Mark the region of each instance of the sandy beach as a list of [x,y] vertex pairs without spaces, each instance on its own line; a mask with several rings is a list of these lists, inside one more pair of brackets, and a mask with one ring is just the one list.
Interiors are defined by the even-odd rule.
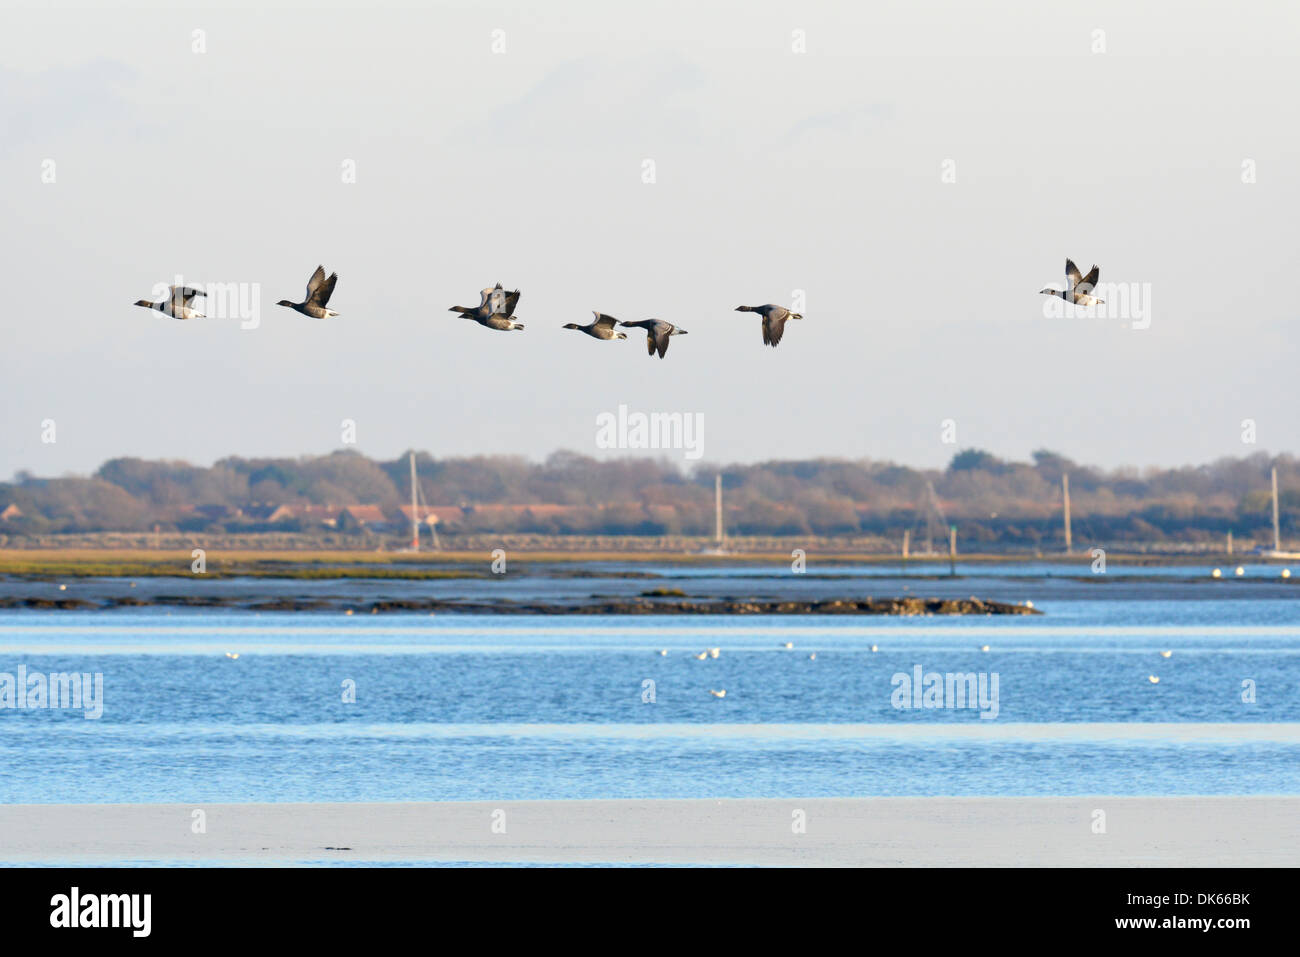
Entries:
[[[7,805],[0,808],[0,863],[169,863],[256,864],[374,862],[594,863],[813,866],[1224,866],[1300,866],[1300,797],[1075,798],[898,798],[751,800],[635,800],[314,804],[110,805]],[[1104,812],[1105,833],[1093,833],[1098,811]]]

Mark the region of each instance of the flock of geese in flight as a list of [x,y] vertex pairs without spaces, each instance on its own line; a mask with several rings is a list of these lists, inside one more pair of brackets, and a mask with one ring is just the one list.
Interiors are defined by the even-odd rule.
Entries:
[[[659,318],[630,321],[621,321],[609,315],[594,310],[594,321],[585,325],[568,323],[561,328],[577,330],[597,339],[605,341],[627,339],[627,334],[616,330],[616,326],[645,329],[649,356],[665,357],[671,337],[688,334],[686,330]],[[523,330],[525,326],[516,319],[515,312],[521,294],[519,290],[507,291],[499,283],[481,291],[481,301],[477,307],[453,306],[449,310],[492,330],[503,331]],[[337,272],[326,276],[323,266],[318,266],[309,280],[303,302],[280,300],[277,305],[287,307],[313,319],[335,318],[339,313],[329,309],[328,304],[338,279]],[[185,320],[206,318],[191,305],[193,299],[206,295],[202,289],[186,286],[169,286],[169,297],[163,301],[138,300],[135,305],[155,310],[176,319]],[[762,316],[763,343],[774,347],[781,341],[787,319],[803,319],[800,314],[775,304],[740,306],[735,311],[756,313]]]
[[[593,311],[594,319],[590,324],[567,323],[562,328],[581,332],[596,339],[606,341],[627,339],[628,335],[616,328],[639,328],[645,330],[649,355],[665,358],[672,336],[686,335],[688,331],[658,317],[625,322],[599,311]],[[477,307],[453,306],[448,310],[492,330],[503,331],[524,330],[524,326],[514,315],[521,295],[519,290],[508,291],[499,283],[483,290]],[[309,280],[303,302],[281,299],[277,304],[314,319],[336,318],[340,314],[327,308],[338,279],[337,273],[326,274],[323,266],[318,266]],[[1085,276],[1068,257],[1066,263],[1067,289],[1044,288],[1041,292],[1084,307],[1104,302],[1091,294],[1099,278],[1099,267],[1094,265]],[[194,299],[205,295],[202,289],[186,286],[170,286],[168,299],[161,301],[138,300],[135,305],[151,309],[180,320],[206,318],[190,305]],[[771,303],[757,306],[740,305],[734,311],[759,314],[764,345],[774,347],[780,343],[788,320],[803,320],[803,315]]]

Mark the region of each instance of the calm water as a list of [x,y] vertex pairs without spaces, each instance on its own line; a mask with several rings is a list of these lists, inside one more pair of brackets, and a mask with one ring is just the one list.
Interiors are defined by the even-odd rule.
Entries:
[[[1032,599],[1047,615],[1029,618],[632,618],[265,614],[231,611],[0,612],[0,672],[103,672],[105,713],[98,721],[71,710],[0,710],[0,802],[145,802],[339,801],[641,797],[1118,794],[1298,794],[1300,786],[1300,602],[1274,593],[1166,582],[1145,599],[1139,577],[1062,599],[1052,577],[1022,578],[1008,586],[999,569],[948,587],[994,599]],[[979,709],[893,707],[894,674],[924,671],[998,674],[997,718],[981,719]],[[900,594],[874,580],[855,586],[840,580],[837,594]],[[757,594],[752,569],[735,570],[733,593]],[[899,579],[915,594],[940,594],[933,581]],[[581,590],[610,593],[603,580],[580,582]],[[355,682],[356,703],[340,700],[348,681]],[[694,653],[720,647],[718,659],[695,660]],[[1256,701],[1242,702],[1246,680],[1254,683]],[[556,580],[554,594],[575,588],[573,580]]]

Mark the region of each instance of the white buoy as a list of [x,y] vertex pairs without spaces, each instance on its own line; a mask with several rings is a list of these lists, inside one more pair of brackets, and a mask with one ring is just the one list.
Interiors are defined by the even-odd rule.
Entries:
[[1215,568],[1211,573],[1212,577],[1216,579],[1220,578],[1222,574],[1220,568]]
[[1280,574],[1283,579],[1287,579],[1291,577],[1291,572],[1289,568],[1283,568]]
[[1245,572],[1244,567],[1238,566],[1235,570],[1234,574],[1239,577],[1244,576]]
[[67,587],[66,584],[60,584],[59,586],[59,590],[62,591],[66,591]]

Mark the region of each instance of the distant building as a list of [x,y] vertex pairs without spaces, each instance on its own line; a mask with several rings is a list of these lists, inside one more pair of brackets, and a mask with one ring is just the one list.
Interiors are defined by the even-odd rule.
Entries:
[[430,525],[457,521],[463,517],[463,510],[458,506],[419,506],[418,510],[413,510],[411,505],[401,505],[396,508],[395,517],[400,517],[400,521],[405,525],[409,526],[415,516],[420,523]]
[[341,530],[347,531],[361,529],[378,532],[391,530],[397,527],[396,523],[389,519],[380,505],[349,505],[339,508],[335,525]]

